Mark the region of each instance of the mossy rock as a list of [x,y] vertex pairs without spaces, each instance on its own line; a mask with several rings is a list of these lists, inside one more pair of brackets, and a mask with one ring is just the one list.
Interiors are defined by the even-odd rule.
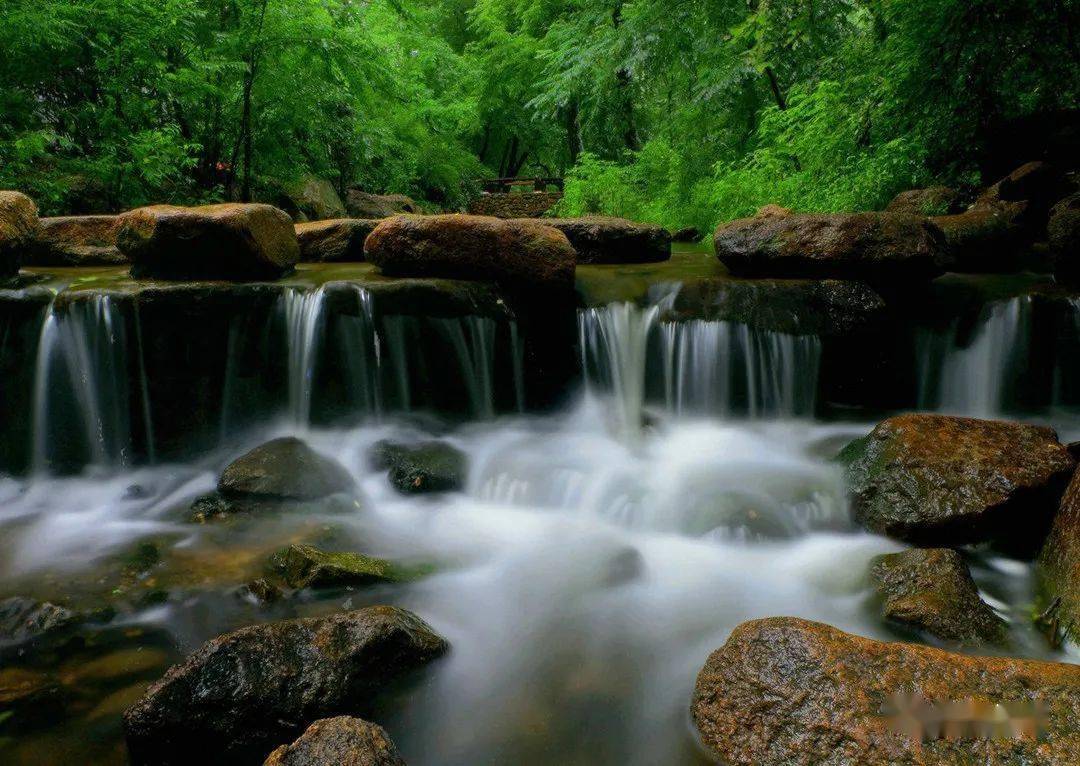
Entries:
[[468,460],[465,454],[451,445],[440,441],[431,441],[410,445],[384,440],[374,444],[369,457],[377,470],[387,470],[390,483],[400,492],[408,494],[453,491],[463,489],[467,478]]
[[411,581],[430,573],[430,567],[405,567],[386,560],[352,552],[327,552],[309,545],[294,544],[276,554],[272,563],[278,568],[287,584],[294,588],[339,588]]

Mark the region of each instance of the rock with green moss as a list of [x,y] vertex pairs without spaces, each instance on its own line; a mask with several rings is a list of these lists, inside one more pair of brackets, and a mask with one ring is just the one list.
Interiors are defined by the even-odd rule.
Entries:
[[978,590],[962,557],[955,550],[946,548],[909,550],[875,557],[871,567],[871,575],[882,603],[882,617],[929,634],[945,641],[971,645],[1004,643],[1007,638],[1007,625],[979,596]]
[[1038,558],[1037,572],[1042,613],[1039,621],[1055,644],[1064,639],[1080,644],[1080,473],[1077,473],[1066,490],[1050,532]]
[[430,441],[412,445],[383,440],[374,445],[370,453],[371,462],[377,470],[387,470],[390,483],[399,491],[406,494],[428,493],[460,490],[464,487],[468,469],[468,460],[465,454],[451,445],[440,441]]
[[422,576],[428,572],[426,568],[401,566],[386,560],[352,552],[327,552],[307,544],[294,544],[275,555],[274,562],[288,585],[294,588],[336,588],[408,581]]
[[869,435],[851,442],[840,453],[855,519],[869,530],[918,545],[956,545],[991,541],[1017,553],[1033,554],[1044,539],[1064,489],[1076,465],[1074,460],[1051,427],[930,414],[907,414],[883,420]]

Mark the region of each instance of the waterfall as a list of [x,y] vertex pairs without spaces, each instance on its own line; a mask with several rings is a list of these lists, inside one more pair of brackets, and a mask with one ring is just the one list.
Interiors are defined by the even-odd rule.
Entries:
[[1027,364],[1031,324],[1032,300],[1030,296],[1021,296],[1006,301],[989,304],[982,310],[976,327],[966,337],[960,320],[955,320],[945,333],[923,336],[920,345],[919,373],[920,387],[918,401],[920,409],[935,409],[955,414],[989,417],[999,416],[1011,406],[1010,385],[1016,373]]
[[322,340],[324,307],[326,292],[324,286],[310,291],[288,287],[283,296],[287,343],[289,412],[294,424],[305,428],[310,425],[312,401],[318,355]]
[[[139,329],[136,322],[134,352],[139,360],[134,371],[130,366],[128,330],[123,311],[108,294],[90,294],[58,306],[55,300],[49,305],[42,324],[35,367],[32,419],[32,464],[35,472],[48,472],[59,462],[85,463],[114,468],[130,465],[133,456],[134,436],[131,420],[131,396],[138,396],[141,401],[144,445],[151,457],[153,440],[149,414],[148,389],[141,360]],[[72,439],[71,423],[77,424],[86,454],[74,455],[77,439]],[[132,386],[129,381],[134,373],[138,386]]]
[[579,333],[586,387],[613,392],[619,427],[625,435],[639,432],[645,402],[659,400],[667,411],[679,414],[746,414],[753,417],[779,417],[811,414],[814,408],[820,356],[820,340],[815,336],[798,336],[758,329],[743,324],[718,320],[660,321],[670,295],[643,308],[630,303],[616,303],[579,312]]

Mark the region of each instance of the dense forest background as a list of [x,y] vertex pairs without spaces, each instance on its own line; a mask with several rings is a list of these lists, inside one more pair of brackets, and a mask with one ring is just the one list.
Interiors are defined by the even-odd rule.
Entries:
[[973,186],[996,127],[1009,120],[1075,107],[1080,101],[1080,0],[351,0],[3,0],[0,23],[0,187],[28,191],[48,213],[104,204],[116,210],[148,202],[259,198],[270,186],[292,184],[309,173],[338,187],[410,194],[438,208],[464,206],[482,177],[541,174],[569,178],[560,213],[609,212],[668,225],[708,227],[772,201],[805,210],[874,209],[900,190],[936,182]]

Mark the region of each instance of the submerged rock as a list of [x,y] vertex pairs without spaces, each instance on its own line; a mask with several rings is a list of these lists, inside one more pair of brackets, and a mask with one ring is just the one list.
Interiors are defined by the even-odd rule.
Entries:
[[882,601],[882,613],[884,617],[925,632],[940,639],[965,644],[1001,644],[1007,639],[1007,625],[979,596],[978,590],[962,557],[954,550],[946,548],[916,549],[875,557],[871,569],[871,575]]
[[353,478],[341,464],[320,454],[296,437],[281,437],[259,446],[233,461],[222,473],[218,482],[218,490],[224,497],[241,498],[259,498],[277,500],[312,500],[351,490],[354,485]]
[[368,193],[352,187],[346,192],[345,207],[349,217],[364,219],[379,219],[406,213],[420,213],[420,208],[409,196],[398,194],[381,195]]
[[1080,192],[1063,199],[1052,208],[1048,225],[1048,236],[1055,260],[1054,267],[1055,278],[1059,281],[1071,285],[1080,285]]
[[1049,535],[1039,555],[1037,569],[1041,604],[1045,611],[1043,618],[1050,637],[1055,644],[1062,638],[1080,644],[1080,471],[1071,481],[1063,497]]
[[537,221],[523,219],[511,220],[454,214],[433,216],[399,216],[384,221],[369,235],[365,244],[365,257],[389,276],[440,277],[497,281],[517,287],[572,289],[576,254],[564,234]]
[[829,277],[882,282],[929,280],[943,273],[944,239],[938,229],[921,218],[890,213],[816,214],[775,214],[770,213],[723,224],[715,232],[716,254],[722,263],[735,275],[814,278]]
[[292,745],[283,745],[272,752],[263,766],[405,766],[405,762],[384,729],[377,725],[355,717],[340,716],[316,721]]
[[960,191],[943,185],[905,191],[896,195],[885,208],[886,212],[918,216],[938,216],[959,213],[963,209]]
[[41,602],[28,598],[15,596],[0,601],[0,650],[18,646],[30,642],[45,638],[50,638],[62,632],[77,622],[78,618],[76,614],[68,609],[48,602]]
[[0,278],[17,274],[29,250],[39,235],[40,227],[37,208],[33,201],[24,194],[13,191],[0,191]]
[[35,246],[29,264],[37,266],[58,266],[62,267],[107,265],[120,265],[128,263],[127,258],[118,250],[117,239],[120,217],[112,215],[92,215],[43,218],[41,222],[41,233]]
[[424,574],[422,569],[402,567],[386,560],[351,552],[327,552],[307,544],[293,544],[275,556],[287,584],[294,588],[336,588],[401,582],[413,579]]
[[301,262],[364,262],[364,243],[367,237],[380,222],[380,219],[360,219],[340,218],[331,220],[321,220],[296,224],[295,229],[300,248]]
[[907,414],[883,420],[868,436],[850,442],[840,454],[856,520],[869,530],[920,545],[951,545],[994,541],[1018,553],[1032,553],[1041,543],[1076,463],[1052,428],[1017,423],[930,414]]
[[[913,644],[880,642],[849,634],[827,625],[794,618],[778,617],[744,623],[735,629],[724,646],[712,653],[698,677],[692,703],[692,716],[705,745],[725,763],[735,766],[780,766],[822,764],[837,766],[925,766],[932,763],[956,766],[1004,766],[1017,763],[1071,765],[1080,749],[1080,666],[1006,658],[972,657]],[[990,703],[1045,704],[1045,737],[1035,737],[1035,720],[1019,721],[1029,732],[1021,739],[999,724],[993,738],[981,738],[972,727],[961,738],[934,738],[920,743],[892,730],[883,708],[894,694],[916,692],[938,706],[971,698],[987,700],[986,715],[991,713]]]
[[373,466],[378,470],[387,470],[390,483],[400,492],[408,494],[462,490],[465,484],[468,468],[468,460],[465,454],[451,445],[441,441],[431,441],[410,445],[384,440],[373,445],[370,456]]
[[577,254],[577,263],[594,264],[644,263],[664,261],[670,259],[672,237],[665,229],[657,225],[634,222],[623,218],[598,216],[575,218],[546,218],[541,222],[564,233]]
[[294,738],[316,719],[339,714],[363,714],[370,710],[374,697],[391,683],[421,668],[445,653],[449,645],[416,615],[395,607],[377,606],[324,617],[280,622],[244,628],[209,641],[152,685],[141,699],[123,714],[130,755],[135,763],[179,764],[194,761],[217,763],[258,762],[275,744]]
[[218,279],[238,281],[276,279],[291,271],[299,259],[299,249],[292,221],[284,211],[266,204],[217,204],[190,208],[161,205],[136,209],[121,216],[117,239],[119,248],[132,262],[132,274],[137,277],[183,280]]

